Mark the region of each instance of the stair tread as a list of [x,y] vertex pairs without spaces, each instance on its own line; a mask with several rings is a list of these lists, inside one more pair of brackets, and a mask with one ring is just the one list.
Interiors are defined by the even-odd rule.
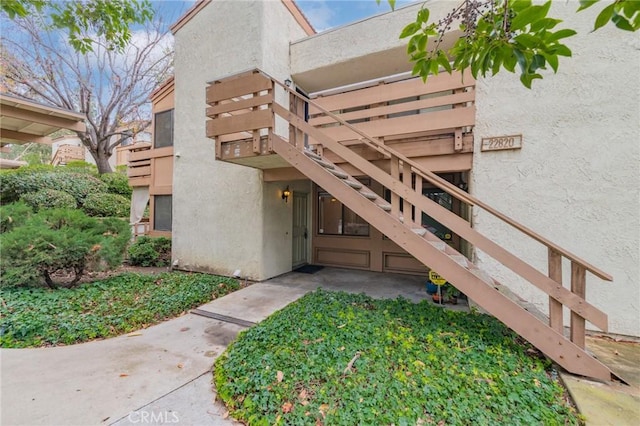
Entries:
[[426,234],[427,230],[423,228],[413,228],[412,231],[413,232],[418,235],[420,236],[424,236]]
[[304,154],[314,159],[318,160],[322,160],[324,159],[320,156],[310,151],[306,150],[304,150]]
[[429,243],[437,249],[441,251],[443,251],[445,250],[447,245],[445,242],[441,241],[428,241]]
[[326,169],[337,177],[343,179],[348,179],[349,176],[345,173],[335,169]]
[[379,197],[374,193],[370,192],[361,192],[362,195],[366,198],[371,199],[369,200],[374,200]]
[[335,169],[335,166],[332,164],[326,161],[322,160],[323,159],[311,158],[317,163],[328,169]]
[[363,185],[360,183],[356,181],[348,180],[346,180],[346,183],[353,188],[358,190],[363,188]]
[[453,254],[455,255],[450,255],[450,258],[460,265],[464,267],[466,267],[469,265],[469,261],[468,260],[465,256],[461,255],[459,255]]
[[388,204],[378,204],[379,207],[384,210],[388,212],[392,211],[391,210],[391,206]]

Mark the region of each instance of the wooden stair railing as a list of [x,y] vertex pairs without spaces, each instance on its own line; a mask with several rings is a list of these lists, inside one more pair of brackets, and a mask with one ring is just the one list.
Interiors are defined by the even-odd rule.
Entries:
[[[280,116],[290,124],[289,142],[269,131],[270,148],[293,166],[344,204],[421,262],[436,271],[486,310],[519,334],[564,368],[573,373],[608,381],[612,376],[611,370],[584,351],[585,319],[606,332],[608,327],[607,316],[584,299],[584,291],[586,270],[605,280],[612,280],[610,276],[437,176],[431,172],[424,170],[416,163],[316,104],[314,106],[357,134],[360,141],[391,160],[391,173],[384,171],[349,148],[332,139],[297,115],[270,99],[268,109],[276,116]],[[547,276],[472,228],[468,222],[423,195],[421,189],[423,179],[444,190],[465,203],[482,208],[532,238],[548,247],[549,257],[549,272]],[[550,296],[549,323],[544,322],[499,291],[501,285],[455,250],[419,225],[422,212],[430,216]],[[298,138],[306,135],[322,147],[328,149],[361,172],[388,188],[392,195],[390,204],[367,188],[355,182],[353,178],[322,156],[308,152]],[[561,257],[569,258],[572,266],[571,290],[562,287]],[[571,310],[570,339],[565,338],[562,317],[563,305]],[[264,78],[281,87],[293,97],[314,103],[263,73]],[[402,198],[403,210],[399,207]]]

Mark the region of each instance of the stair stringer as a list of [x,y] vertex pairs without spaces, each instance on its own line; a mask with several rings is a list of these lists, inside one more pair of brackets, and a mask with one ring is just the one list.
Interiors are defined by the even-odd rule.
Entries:
[[[435,247],[422,237],[416,234],[406,225],[377,206],[339,178],[329,173],[324,167],[305,155],[302,151],[280,138],[273,135],[273,150],[311,180],[329,192],[341,202],[425,265],[435,270],[484,309],[528,341],[569,372],[610,382],[612,374],[609,369],[578,346],[553,329],[458,263],[447,254]],[[362,172],[368,172],[359,167]]]
[[[487,254],[495,258],[502,258],[502,264],[522,277],[574,312],[580,315],[605,332],[609,329],[607,315],[585,300],[518,258],[493,241],[474,230],[468,222],[441,206],[416,193],[402,182],[394,178],[350,149],[335,141],[303,120],[278,105],[273,104],[275,112],[286,119],[294,126],[307,133],[313,138],[364,174],[366,174],[413,204],[425,202],[431,207],[423,210],[436,220],[451,229],[458,235]],[[390,152],[378,147],[380,153],[389,156]]]

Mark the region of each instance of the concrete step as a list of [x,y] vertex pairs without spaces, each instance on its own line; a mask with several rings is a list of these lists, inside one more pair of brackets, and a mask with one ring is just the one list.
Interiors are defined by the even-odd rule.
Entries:
[[391,211],[391,205],[387,204],[376,204],[383,210],[389,212]]

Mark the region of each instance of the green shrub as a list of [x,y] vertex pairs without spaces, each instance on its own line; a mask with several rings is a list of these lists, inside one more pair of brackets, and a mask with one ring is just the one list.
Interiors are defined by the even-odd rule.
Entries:
[[75,285],[87,269],[116,266],[121,263],[123,254],[130,235],[129,225],[124,221],[114,219],[101,221],[87,216],[84,212],[74,209],[44,209],[27,218],[20,226],[14,226],[11,231],[0,234],[0,260],[3,266],[0,272],[2,286],[10,286],[41,285],[45,283],[52,288],[56,288],[58,284],[54,282],[54,273],[68,274],[71,278],[65,283],[68,287]]
[[129,199],[131,198],[132,188],[129,184],[128,178],[126,173],[116,172],[111,173],[105,173],[99,176],[100,180],[102,180],[106,185],[106,191],[110,193],[115,194],[121,195]]
[[0,207],[0,233],[8,232],[17,226],[21,226],[33,213],[33,209],[23,202],[16,202]]
[[67,163],[64,167],[65,171],[69,172],[73,171],[74,172],[91,174],[97,176],[98,176],[98,170],[96,165],[80,160],[74,160],[76,161],[71,161]]
[[128,217],[130,212],[130,200],[121,195],[105,193],[95,193],[87,196],[82,209],[90,216],[104,217]]
[[89,174],[84,173],[52,171],[45,169],[41,170],[38,168],[26,168],[23,172],[19,169],[7,172],[1,174],[1,187],[0,194],[2,203],[8,203],[17,201],[20,197],[28,193],[40,191],[46,189],[60,190],[68,193],[73,196],[78,205],[82,206],[88,195],[97,193],[106,192],[107,185],[99,179]]
[[171,259],[171,240],[164,237],[153,238],[146,236],[141,236],[128,248],[129,264],[136,266],[169,266]]
[[22,196],[21,200],[31,207],[36,211],[43,208],[77,208],[77,203],[73,196],[66,192],[52,189],[46,189],[36,192],[30,192]]

